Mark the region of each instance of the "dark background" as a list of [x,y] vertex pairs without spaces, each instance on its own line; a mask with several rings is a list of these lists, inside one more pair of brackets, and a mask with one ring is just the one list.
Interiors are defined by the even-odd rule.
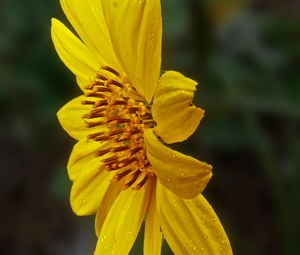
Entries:
[[[164,28],[163,47],[163,70],[176,69],[200,82],[193,102],[206,110],[206,116],[195,134],[188,141],[173,147],[214,165],[214,176],[204,193],[217,212],[233,245],[234,255],[300,255],[300,75],[300,1],[260,0],[255,1],[237,0],[162,0]],[[68,137],[57,122],[56,112],[66,102],[80,93],[73,76],[64,66],[54,51],[50,36],[50,18],[55,17],[65,21],[58,0],[0,0],[0,145],[0,253],[7,255],[79,255],[92,254],[96,241],[93,225],[93,217],[75,217],[69,206],[69,193],[71,185],[66,174],[66,166],[69,154],[75,141]],[[132,254],[141,254],[143,235],[138,238]],[[172,254],[168,247],[164,245],[162,254]]]

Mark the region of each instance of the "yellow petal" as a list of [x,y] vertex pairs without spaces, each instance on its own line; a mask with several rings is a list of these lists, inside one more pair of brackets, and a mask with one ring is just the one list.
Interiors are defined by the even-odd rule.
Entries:
[[162,230],[167,241],[173,251],[177,255],[196,254],[217,255],[232,255],[232,252],[228,238],[217,216],[212,208],[203,196],[200,193],[196,198],[187,200],[180,198],[158,183],[157,194],[159,203],[158,208],[159,218],[160,218]]
[[59,56],[66,66],[77,76],[87,79],[90,77],[94,77],[99,66],[92,56],[90,52],[84,44],[58,20],[53,18],[52,20],[51,33],[52,39],[56,50]]
[[154,119],[157,123],[157,126],[154,131],[167,143],[172,143],[186,140],[191,135],[192,135],[199,124],[204,115],[204,111],[190,104],[193,98],[197,83],[177,72],[173,71],[168,71],[162,75],[153,99],[152,113]]
[[108,189],[112,185],[111,180],[114,174],[103,170],[104,166],[101,164],[100,159],[95,157],[89,164],[83,165],[84,167],[72,186],[71,195],[70,202],[71,200],[71,206],[74,212],[78,215],[90,215],[96,212]]
[[87,105],[83,105],[81,104],[82,100],[86,100],[84,96],[80,96],[70,101],[59,110],[57,114],[59,121],[61,125],[68,134],[72,137],[78,140],[82,140],[81,139],[86,137],[90,134],[98,132],[102,132],[106,131],[106,127],[98,127],[90,128],[86,127],[85,121],[82,118],[83,115],[88,113],[91,109],[91,106]]
[[132,84],[142,96],[144,96],[148,102],[151,102],[152,97],[157,85],[159,79],[161,60],[161,44],[162,34],[161,5],[160,0],[153,0],[149,1],[143,0],[125,0],[121,1],[115,0],[113,1],[101,0],[106,21],[111,37],[112,43],[117,56]]
[[160,224],[158,216],[157,206],[156,189],[156,179],[155,181],[151,180],[148,181],[152,183],[148,183],[152,186],[151,188],[153,191],[151,195],[148,211],[146,215],[145,229],[144,240],[144,255],[160,255],[161,253],[162,241],[162,233],[160,229]]
[[205,188],[212,175],[211,171],[212,167],[206,163],[199,161],[194,158],[175,151],[163,145],[156,137],[151,129],[149,129],[144,132],[145,140],[147,157],[151,164],[158,179],[163,185],[177,194],[185,198],[193,198]]
[[106,193],[100,203],[96,214],[95,223],[95,231],[97,236],[99,236],[99,232],[100,234],[104,222],[111,207],[122,190],[122,183],[118,182],[119,183],[113,183],[113,185],[110,185]]
[[78,85],[81,89],[83,91],[87,88],[85,87],[91,85],[93,80],[91,79],[90,79],[79,77],[77,75],[76,80],[76,81]]
[[67,169],[68,167],[68,172],[70,180],[75,181],[80,174],[82,170],[83,170],[92,162],[90,161],[97,160],[99,163],[99,158],[95,157],[97,151],[98,151],[104,148],[105,144],[103,143],[92,141],[87,141],[84,137],[83,139],[76,143],[74,146],[69,159]]
[[136,190],[128,189],[120,193],[111,208],[106,218],[100,233],[95,253],[95,255],[111,254],[120,255],[124,255],[128,254],[135,240],[138,233],[146,211],[149,199],[150,190],[144,186],[141,190]]
[[123,72],[118,62],[111,43],[110,36],[103,14],[101,6],[101,0],[95,0],[91,1],[83,0],[61,0],[61,5],[67,17],[78,34],[85,44],[93,54],[93,55],[100,65],[108,65],[116,69],[120,72]]

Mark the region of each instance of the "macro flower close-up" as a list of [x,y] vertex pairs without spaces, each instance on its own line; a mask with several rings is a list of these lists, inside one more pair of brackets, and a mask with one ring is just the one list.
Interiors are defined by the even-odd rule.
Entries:
[[166,71],[161,73],[161,55],[162,33],[161,0],[155,0],[60,0],[62,9],[79,37],[75,35],[57,19],[52,19],[51,34],[56,51],[63,62],[75,75],[82,94],[62,107],[57,114],[60,123],[67,133],[78,141],[71,152],[67,168],[69,177],[73,183],[70,198],[72,209],[78,215],[96,215],[95,227],[98,238],[95,255],[106,254],[129,254],[141,227],[145,220],[144,243],[144,255],[160,254],[164,237],[175,254],[223,254],[228,255],[232,254],[228,238],[217,216],[211,206],[201,194],[212,176],[212,166],[194,158],[171,149],[166,145],[183,141],[193,134],[204,115],[204,110],[193,105],[192,100],[198,83],[175,71]]

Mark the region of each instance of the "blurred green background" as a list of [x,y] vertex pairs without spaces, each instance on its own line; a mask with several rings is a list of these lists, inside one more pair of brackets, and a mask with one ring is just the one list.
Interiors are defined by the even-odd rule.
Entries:
[[[199,85],[194,102],[206,110],[206,116],[195,134],[186,142],[173,147],[213,164],[214,176],[204,193],[217,212],[229,236],[235,255],[300,255],[300,53],[300,4],[298,0],[202,0],[162,0],[164,29],[163,46],[163,70],[176,69],[198,81]],[[56,118],[56,112],[66,102],[80,93],[73,76],[60,61],[53,47],[50,36],[50,18],[54,17],[66,21],[57,0],[0,0],[0,102],[1,110],[0,141],[1,145],[0,196],[0,252],[6,255],[73,255],[92,254],[96,241],[93,225],[93,217],[77,217],[71,212],[69,204],[69,193],[71,185],[66,174],[66,164],[74,141],[60,127]],[[141,233],[131,254],[142,254],[142,237]],[[162,255],[173,254],[165,243]]]

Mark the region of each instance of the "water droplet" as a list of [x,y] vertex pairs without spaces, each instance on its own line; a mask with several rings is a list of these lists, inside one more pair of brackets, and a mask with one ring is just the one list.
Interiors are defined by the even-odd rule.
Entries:
[[168,177],[167,182],[170,182],[170,179]]
[[86,200],[84,199],[80,199],[80,203],[81,205],[85,205],[86,204]]
[[201,247],[200,250],[203,251],[206,249],[203,247]]
[[179,175],[182,177],[186,176],[185,175],[185,173],[183,172]]
[[118,8],[119,5],[117,0],[115,0],[113,3],[113,7]]
[[193,250],[197,250],[198,249],[196,245],[195,247],[194,245]]
[[224,249],[221,247],[218,249],[221,251]]
[[131,238],[133,236],[133,232],[131,231],[129,231],[128,234]]
[[212,223],[216,221],[216,219],[215,218],[211,218],[210,221]]
[[179,205],[176,203],[174,203],[174,207],[177,207]]

